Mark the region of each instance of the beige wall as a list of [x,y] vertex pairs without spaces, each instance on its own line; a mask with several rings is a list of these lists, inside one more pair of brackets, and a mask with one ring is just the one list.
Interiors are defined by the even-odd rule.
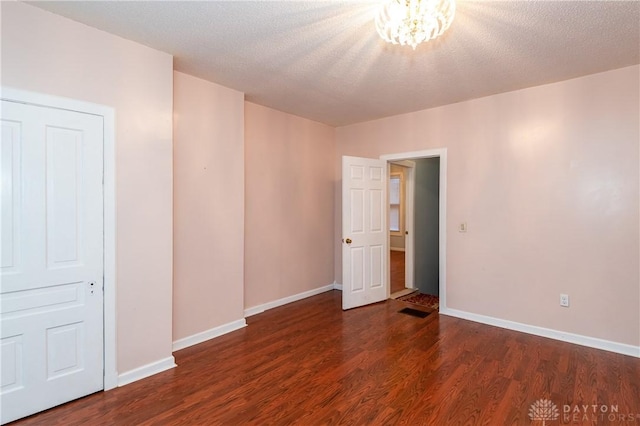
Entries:
[[[448,148],[447,231],[447,307],[479,314],[634,345],[640,344],[639,209],[639,130],[640,126],[639,67],[634,66],[595,75],[345,127],[337,129],[337,164],[341,155],[376,157],[380,155],[443,147]],[[340,232],[340,196],[336,193],[335,276],[341,281],[340,245],[336,242]],[[559,307],[559,293],[569,293],[571,308]],[[456,226],[467,221],[468,233],[458,233]]]
[[329,126],[247,102],[245,108],[245,307],[249,308],[333,283],[333,211],[335,140],[335,130]]
[[174,72],[174,276],[173,337],[175,341],[243,318],[244,195],[244,94],[182,73]]
[[117,282],[117,370],[121,373],[171,356],[172,234],[172,62],[171,56],[24,4],[15,2],[2,2],[2,85],[106,105],[114,108],[116,128]]

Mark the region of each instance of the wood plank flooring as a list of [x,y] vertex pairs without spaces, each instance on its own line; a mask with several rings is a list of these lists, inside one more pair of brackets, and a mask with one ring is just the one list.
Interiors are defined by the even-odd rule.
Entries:
[[[538,425],[527,417],[531,403],[546,397],[558,406],[561,419],[546,424],[640,424],[640,359],[583,347],[497,328],[433,313],[424,319],[396,313],[407,304],[393,300],[344,312],[340,308],[341,292],[331,291],[248,318],[249,327],[176,353],[177,368],[111,391],[98,393],[20,421],[14,425],[327,425],[331,424],[380,425]],[[620,414],[639,416],[632,421],[562,421],[564,404],[602,404],[618,406]]]
[[392,250],[390,253],[390,293],[394,293],[405,289],[405,252]]

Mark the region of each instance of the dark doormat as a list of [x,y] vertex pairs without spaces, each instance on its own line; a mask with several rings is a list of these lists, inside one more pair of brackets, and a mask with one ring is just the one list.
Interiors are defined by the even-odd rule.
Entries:
[[421,318],[424,318],[430,314],[430,312],[428,312],[406,307],[408,308],[404,308],[399,311],[398,312]]
[[400,297],[396,300],[404,301],[405,302],[419,305],[435,310],[439,310],[439,297],[431,295],[423,294],[416,291],[416,292]]

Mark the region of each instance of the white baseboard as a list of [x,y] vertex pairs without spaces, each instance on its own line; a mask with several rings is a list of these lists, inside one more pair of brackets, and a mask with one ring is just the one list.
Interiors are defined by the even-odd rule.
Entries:
[[390,247],[390,250],[393,251],[398,251],[405,252],[405,248],[395,247]]
[[189,347],[228,333],[242,328],[247,326],[244,317],[242,319],[221,325],[199,333],[173,341],[172,350],[175,351]]
[[328,285],[290,296],[260,305],[245,309],[244,313],[245,317],[249,317],[263,312],[267,310],[303,299],[335,289],[333,284]]
[[448,308],[441,308],[439,312],[441,314],[499,327],[507,329],[553,339],[584,346],[627,355],[640,358],[640,347],[577,334],[560,331],[516,322]]
[[333,289],[341,291],[343,290],[343,285],[336,282],[334,282],[333,287]]
[[176,367],[174,356],[171,356],[140,367],[121,374],[118,377],[118,386],[124,386],[131,383],[148,377],[167,370]]

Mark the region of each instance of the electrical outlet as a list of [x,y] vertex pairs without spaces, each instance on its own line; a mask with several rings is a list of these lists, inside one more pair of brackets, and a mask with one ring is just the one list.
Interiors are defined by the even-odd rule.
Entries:
[[569,307],[569,295],[567,294],[560,294],[560,306],[565,307]]

